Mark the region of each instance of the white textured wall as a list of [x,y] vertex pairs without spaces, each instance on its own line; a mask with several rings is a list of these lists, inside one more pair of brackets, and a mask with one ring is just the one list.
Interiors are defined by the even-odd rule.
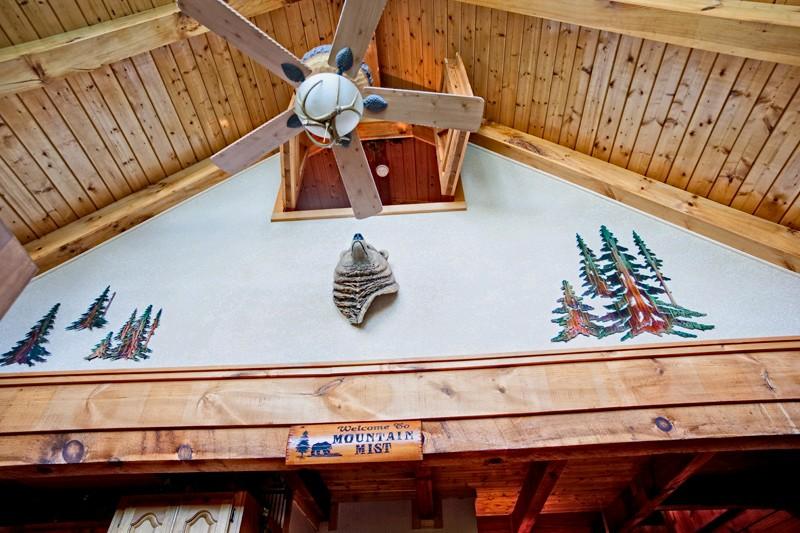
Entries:
[[[669,286],[680,304],[708,314],[704,320],[717,328],[698,335],[704,339],[800,334],[800,277],[478,148],[469,147],[462,175],[469,208],[463,212],[377,217],[361,221],[349,219],[272,223],[268,222],[279,182],[278,158],[273,158],[35,280],[0,323],[0,354],[8,350],[56,301],[62,304],[48,348],[53,356],[30,370],[126,368],[253,364],[473,354],[619,344],[619,335],[600,340],[579,338],[567,344],[549,342],[559,329],[550,322],[563,278],[579,286],[576,231],[599,253],[598,227],[605,223],[624,244],[632,246],[629,233],[635,229],[664,261],[664,273],[672,279]],[[401,292],[376,303],[362,328],[352,327],[339,315],[331,300],[332,274],[340,253],[358,231],[377,247],[387,249]],[[63,331],[108,283],[118,292],[108,317],[115,331],[133,310],[151,303],[164,309],[162,324],[152,342],[153,358],[142,362],[86,360],[82,359],[108,330],[72,332]],[[625,344],[683,340],[677,337],[642,335]],[[0,367],[0,372],[27,371],[28,367]]]

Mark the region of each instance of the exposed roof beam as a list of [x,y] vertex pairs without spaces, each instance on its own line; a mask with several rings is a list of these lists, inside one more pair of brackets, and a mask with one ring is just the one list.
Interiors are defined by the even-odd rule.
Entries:
[[800,272],[800,232],[729,207],[570,149],[511,128],[495,124],[488,124],[472,135],[471,140],[477,144],[574,183],[715,240],[795,272]]
[[530,533],[541,511],[554,488],[566,464],[566,461],[555,461],[546,463],[539,462],[531,464],[514,509],[511,516],[512,532],[517,533]]
[[523,0],[460,0],[467,3],[538,17],[550,19],[660,41],[717,52],[795,65],[800,65],[800,11],[797,6],[764,4],[735,0]]
[[[180,13],[175,3],[55,35],[42,39],[0,49],[0,94],[14,93],[42,86],[49,80],[76,72],[90,70],[208,31],[195,20]],[[250,17],[279,8],[294,0],[230,0],[231,4],[244,15]]]
[[0,223],[0,317],[1,319],[36,272],[37,268],[31,260],[23,247],[15,237],[4,224]]
[[211,186],[225,179],[228,175],[215,166],[210,160],[204,160],[137,192],[129,195],[99,210],[26,244],[25,248],[41,271],[47,270],[123,232]]
[[671,455],[659,456],[646,463],[641,472],[604,512],[609,531],[625,533],[633,529],[657,510],[660,504],[713,458],[714,453],[701,453],[693,455]]

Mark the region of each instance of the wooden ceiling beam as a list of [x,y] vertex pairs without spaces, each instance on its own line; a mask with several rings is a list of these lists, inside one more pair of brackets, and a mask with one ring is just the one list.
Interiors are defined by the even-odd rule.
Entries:
[[[138,13],[17,45],[0,49],[0,95],[19,92],[43,86],[47,81],[74,73],[90,70],[193,36],[208,32],[206,28],[193,19],[182,14],[175,3],[166,5]],[[246,16],[251,17],[277,9],[295,0],[230,0],[231,5]]]
[[800,273],[800,232],[724,205],[565,147],[499,124],[488,123],[470,138],[473,142],[488,149],[544,171],[677,225],[792,271]]
[[512,532],[517,533],[531,533],[541,511],[559,479],[567,461],[552,461],[546,463],[538,462],[532,463],[530,467],[511,516]]
[[666,455],[653,458],[642,469],[640,473],[604,512],[605,519],[610,531],[625,533],[631,531],[658,509],[660,504],[711,460],[715,454],[709,452],[692,455]]
[[716,52],[800,66],[800,12],[796,6],[765,4],[736,0],[706,1],[702,0],[541,0],[460,0],[466,3],[563,22],[659,41]]

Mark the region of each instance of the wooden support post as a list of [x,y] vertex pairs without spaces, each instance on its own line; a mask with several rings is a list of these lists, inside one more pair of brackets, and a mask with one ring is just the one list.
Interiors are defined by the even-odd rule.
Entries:
[[[457,187],[470,134],[468,131],[456,130],[435,130],[434,139],[436,145],[440,179],[441,192],[442,196],[454,196]],[[473,96],[466,70],[459,54],[456,54],[455,58],[445,59],[444,64],[442,86],[442,92],[466,96]]]
[[443,527],[441,507],[441,502],[434,493],[433,485],[432,472],[430,468],[424,467],[419,467],[416,472],[414,500],[412,502],[412,529],[439,529]]
[[656,457],[648,462],[640,473],[604,512],[605,518],[610,530],[622,533],[631,531],[656,510],[662,502],[713,458],[714,453],[701,453],[693,455],[668,455]]
[[291,472],[286,474],[286,479],[291,491],[292,501],[305,516],[313,527],[318,532],[320,523],[326,518],[324,513],[317,502],[308,486],[297,472]]
[[31,260],[25,249],[4,224],[0,223],[0,317],[1,319],[36,272],[36,266]]
[[512,531],[516,533],[530,533],[540,513],[566,465],[566,461],[554,461],[546,463],[539,462],[531,464],[526,478],[518,497],[517,502],[511,516]]

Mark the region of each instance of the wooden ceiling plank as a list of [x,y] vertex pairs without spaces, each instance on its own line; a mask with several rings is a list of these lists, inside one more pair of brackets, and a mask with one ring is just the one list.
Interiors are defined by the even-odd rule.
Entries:
[[648,0],[635,1],[623,0],[600,2],[589,0],[549,0],[534,2],[523,0],[463,0],[469,3],[574,24],[716,52],[796,65],[800,65],[800,16],[794,7],[777,5],[759,7],[756,16],[751,2],[730,0],[720,4],[723,8],[703,9],[698,7],[700,3],[692,0],[654,1],[648,6],[638,5]]
[[763,199],[770,189],[786,163],[791,158],[800,142],[800,91],[798,91],[786,109],[767,140],[738,190],[730,205],[734,208],[753,213],[757,210]]
[[[52,143],[56,151],[63,159],[81,185],[96,208],[101,208],[113,202],[115,198],[79,142],[44,90],[37,89],[21,93],[19,97],[27,109]],[[37,148],[46,149],[47,143],[37,144]],[[25,126],[33,126],[29,123]]]
[[[512,125],[516,109],[515,105],[518,83],[521,77],[520,63],[526,17],[518,14],[510,13],[507,19],[507,39],[504,62],[501,70],[502,78],[501,93],[499,97],[500,107],[497,121]],[[459,52],[455,51],[447,56],[453,57]]]
[[575,146],[575,150],[587,154],[591,154],[599,124],[603,104],[610,80],[616,54],[621,35],[601,30],[599,37],[596,54],[591,69],[591,76],[586,90],[584,106],[581,115]]
[[695,165],[686,189],[694,194],[707,197],[727,157],[744,128],[751,113],[776,66],[774,63],[749,59],[745,63],[719,116],[713,125],[713,129],[706,146]]
[[[265,110],[264,103],[260,92],[256,75],[249,57],[245,55],[235,47],[226,44],[227,48],[235,74],[238,79],[239,86],[242,92],[242,96],[252,128],[265,122],[275,114]],[[274,112],[277,114],[277,107]]]
[[[47,85],[46,90],[50,95],[52,90],[58,90],[66,96],[70,91],[75,95],[111,153],[116,163],[121,170],[130,189],[134,191],[146,187],[149,183],[147,176],[127,141],[125,136],[92,77],[89,73],[77,73],[63,80],[58,80]],[[63,88],[66,84],[70,89]]]
[[[566,104],[580,30],[579,26],[563,23],[560,27],[560,34],[555,58],[552,85],[551,85],[543,137],[554,142],[558,142],[565,116]],[[509,125],[511,122],[500,121]]]
[[727,205],[731,203],[769,137],[800,85],[800,67],[777,65],[765,87],[761,93],[742,130],[726,157],[725,161],[708,195],[710,199]]
[[489,47],[487,77],[487,86],[485,94],[485,107],[483,115],[486,119],[496,121],[500,119],[500,102],[503,84],[502,79],[504,67],[505,48],[511,44],[507,36],[507,25],[508,13],[503,10],[491,10],[491,18]]
[[201,79],[207,94],[210,111],[213,115],[223,136],[225,144],[228,145],[238,139],[240,135],[235,118],[232,111],[230,102],[226,94],[209,47],[207,35],[201,35],[187,40]]
[[8,202],[5,198],[2,192],[2,187],[0,187],[0,222],[6,225],[18,240],[24,244],[35,239],[37,235],[25,220],[23,216],[19,215],[13,207]]
[[736,98],[736,93],[732,93],[735,82],[740,78],[749,79],[749,71],[742,72],[745,63],[745,59],[726,55],[719,55],[687,126],[685,134],[675,155],[666,180],[669,184],[682,189],[686,189],[699,159],[708,144],[714,126],[718,124],[723,107],[730,97]]
[[611,531],[627,533],[633,530],[643,521],[656,511],[659,505],[685,482],[694,475],[714,457],[714,453],[709,452],[686,456],[658,456],[649,461],[640,473],[609,507],[603,513]]
[[591,153],[594,157],[604,161],[609,161],[622,115],[638,63],[642,45],[642,39],[623,36],[620,41],[609,84],[603,104],[596,136]]
[[623,168],[627,167],[636,138],[642,126],[642,121],[649,100],[652,94],[657,75],[666,51],[666,44],[661,42],[646,40],[642,46],[637,64],[628,95],[625,101],[624,107],[615,136],[608,161]]
[[790,158],[779,173],[754,214],[762,218],[776,222],[780,222],[800,193],[800,144],[798,144]]
[[539,515],[557,483],[568,461],[552,461],[547,463],[536,462],[531,464],[511,516],[512,530],[516,533],[530,533],[533,529]]
[[[125,125],[136,125],[130,121],[137,118],[140,126],[141,138],[146,138],[165,175],[173,174],[183,167],[170,138],[167,134],[161,119],[155,109],[148,93],[147,87],[136,70],[131,60],[128,59],[109,65],[117,82],[114,86],[114,93],[120,88],[130,105],[124,106],[126,119],[122,119]],[[156,84],[163,86],[159,77]],[[185,150],[188,146],[181,147]]]
[[146,68],[150,77],[154,76],[153,65],[163,81],[163,85],[176,112],[181,125],[191,145],[195,158],[204,159],[210,156],[213,151],[203,129],[202,124],[187,88],[181,75],[180,70],[170,48],[166,46],[151,51],[152,63],[143,56],[134,56],[134,61],[141,73]]
[[558,143],[573,149],[576,144],[587,92],[593,70],[594,59],[599,41],[600,31],[592,29],[580,27],[579,34],[573,66],[565,109],[565,118],[562,125]]
[[[170,4],[61,33],[53,31],[45,32],[49,36],[39,40],[37,35],[31,35],[30,24],[24,17],[17,23],[3,25],[11,40],[20,44],[0,50],[0,94],[25,90],[41,86],[49,80],[77,72],[91,70],[188,37],[206,32],[206,28],[180,13],[176,5]],[[287,0],[236,0],[230,4],[246,16],[254,16],[283,6]],[[15,12],[6,14],[0,18],[11,22],[23,14]],[[11,9],[17,5],[12,3],[2,9]]]
[[666,48],[642,118],[641,124],[636,133],[627,160],[626,168],[641,175],[645,173],[652,158],[666,119],[691,52],[689,48],[668,44]]
[[536,65],[534,84],[529,121],[527,131],[532,134],[541,137],[544,132],[551,88],[554,76],[554,69],[560,32],[560,22],[543,19],[541,27],[540,40]]
[[241,79],[236,70],[233,57],[225,40],[213,33],[206,34],[206,36],[213,60],[213,64],[216,68],[217,79],[222,91],[221,95],[227,99],[234,124],[239,136],[243,135],[252,130],[257,124],[253,124],[252,117],[245,98],[244,89],[241,83]]
[[796,272],[800,271],[800,235],[785,227],[760,219],[656,181],[515,130],[500,125],[486,125],[472,137],[478,144],[605,195],[703,235]]
[[177,157],[182,169],[205,157],[203,153],[197,154],[192,143],[194,139],[190,139],[176,109],[179,101],[174,103],[168,90],[167,85],[161,77],[152,54],[148,52],[130,58],[132,63],[143,85],[155,112],[155,116],[159,119]]

